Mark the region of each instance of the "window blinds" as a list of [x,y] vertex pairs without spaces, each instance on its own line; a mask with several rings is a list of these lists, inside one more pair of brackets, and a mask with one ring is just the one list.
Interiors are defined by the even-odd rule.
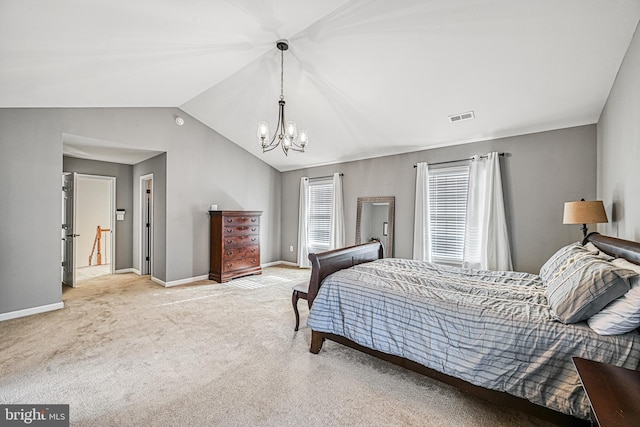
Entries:
[[430,225],[431,254],[433,262],[461,265],[463,260],[464,243],[469,172],[469,166],[460,166],[429,170],[429,203]]
[[309,183],[309,193],[308,232],[307,243],[310,253],[315,253],[329,250],[331,229],[331,219],[333,192],[333,182],[329,179]]

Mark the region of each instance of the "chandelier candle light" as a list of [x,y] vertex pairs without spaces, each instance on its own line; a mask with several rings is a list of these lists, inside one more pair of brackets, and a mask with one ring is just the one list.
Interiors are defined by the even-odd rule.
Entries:
[[285,111],[284,113],[285,102],[283,92],[284,59],[284,51],[288,49],[289,45],[287,40],[282,39],[276,42],[277,47],[281,52],[280,97],[278,101],[279,109],[278,121],[275,132],[269,143],[269,127],[267,121],[259,121],[257,132],[258,141],[262,148],[264,153],[272,150],[280,144],[283,151],[287,156],[290,149],[295,151],[304,152],[305,148],[308,144],[308,135],[306,130],[297,131],[296,124],[294,121],[285,121]]

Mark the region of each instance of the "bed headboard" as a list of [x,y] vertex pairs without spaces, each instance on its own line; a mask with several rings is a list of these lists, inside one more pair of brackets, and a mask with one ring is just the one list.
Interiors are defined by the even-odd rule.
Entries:
[[[380,242],[371,242],[365,244],[353,246],[315,254],[309,254],[312,270],[308,293],[308,303],[310,308],[324,278],[339,270],[363,263],[383,258],[383,250]],[[640,242],[636,242],[603,235],[593,231],[584,239],[583,243],[591,242],[602,251],[614,257],[626,259],[633,263],[640,265]]]
[[589,242],[593,243],[597,248],[608,254],[617,258],[623,258],[635,264],[640,264],[640,243],[608,236],[602,235],[596,232],[592,232],[584,239],[583,244]]
[[308,257],[311,262],[312,270],[307,297],[310,308],[323,280],[329,275],[339,270],[351,267],[355,265],[383,258],[383,251],[381,243],[377,241],[319,253],[311,253]]

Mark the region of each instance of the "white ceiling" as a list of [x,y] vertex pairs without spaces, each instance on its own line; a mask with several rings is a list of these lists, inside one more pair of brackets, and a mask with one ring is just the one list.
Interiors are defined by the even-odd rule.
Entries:
[[[311,166],[592,123],[596,123],[640,18],[640,0],[323,0],[182,0],[106,0],[0,0],[0,107],[178,107],[281,171]],[[256,122],[267,119],[273,131],[277,115],[280,69],[276,39],[290,40],[290,48],[285,54],[284,92],[287,116],[309,131],[310,143],[306,154],[291,153],[286,158],[280,149],[263,155],[256,142]],[[450,124],[447,116],[472,110],[477,114],[474,120]],[[74,138],[74,150],[90,150],[90,139]]]
[[164,151],[157,151],[140,148],[131,147],[131,145],[65,133],[63,135],[63,154],[72,157],[132,165],[137,164],[162,153]]

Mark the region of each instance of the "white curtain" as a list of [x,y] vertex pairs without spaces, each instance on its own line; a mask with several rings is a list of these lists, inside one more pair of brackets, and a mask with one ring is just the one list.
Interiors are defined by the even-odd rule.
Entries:
[[338,173],[333,173],[333,197],[331,219],[330,250],[345,247],[345,235],[344,212],[343,194],[342,185],[342,176]]
[[491,152],[484,159],[479,156],[474,157],[470,167],[464,252],[463,267],[490,270],[511,271],[512,266],[504,205],[499,159],[498,152]]
[[307,243],[308,227],[309,195],[309,177],[301,177],[300,186],[299,213],[298,242],[297,261],[299,268],[308,268],[311,266],[308,257],[308,247]]
[[417,163],[415,204],[414,226],[413,249],[413,259],[416,260],[431,262],[431,249],[429,219],[428,165],[426,162]]

